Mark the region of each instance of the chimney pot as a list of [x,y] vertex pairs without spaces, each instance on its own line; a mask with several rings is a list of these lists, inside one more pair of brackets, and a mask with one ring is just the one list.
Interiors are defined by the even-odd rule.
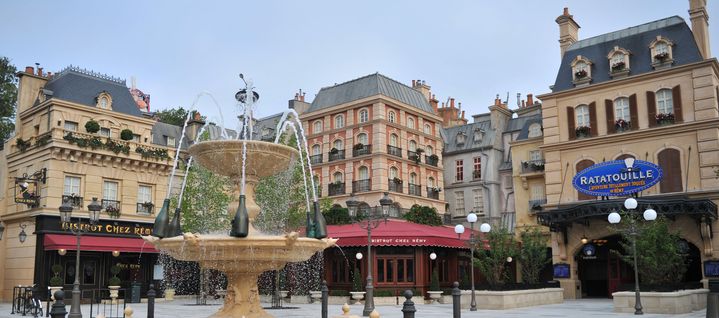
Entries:
[[564,7],[563,11],[563,15],[565,16],[569,16],[569,9],[568,7]]
[[34,67],[30,66],[26,66],[25,69],[25,73],[34,74]]
[[37,71],[37,75],[42,77],[43,75],[43,68],[39,67],[38,67]]
[[461,118],[464,119],[465,119],[465,111],[462,111]]
[[450,98],[450,108],[453,109],[455,108],[455,100],[454,98]]
[[416,85],[416,80],[412,80],[412,87],[414,88]]
[[527,100],[526,102],[527,106],[530,106],[534,104],[533,98],[533,94],[527,94]]
[[522,100],[521,102],[521,106],[524,107],[526,106],[525,101],[526,100]]

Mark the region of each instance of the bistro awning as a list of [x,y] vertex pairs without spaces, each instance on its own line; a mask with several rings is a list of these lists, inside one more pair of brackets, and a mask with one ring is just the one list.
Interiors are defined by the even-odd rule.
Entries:
[[[93,251],[110,252],[115,251],[126,252],[159,253],[152,244],[146,242],[139,238],[129,238],[111,237],[91,236],[85,235],[81,237],[81,251]],[[44,237],[44,250],[57,250],[61,249],[70,250],[76,250],[76,238],[74,235],[52,234],[46,234]]]
[[[379,226],[372,230],[372,246],[426,246],[456,248],[469,248],[468,243],[470,230],[468,228],[460,239],[454,231],[454,227],[444,226],[431,226],[414,223],[402,220],[390,219],[385,223],[381,221]],[[338,238],[337,245],[341,247],[362,246],[367,246],[367,230],[360,227],[360,224],[350,224],[346,225],[328,225],[328,237],[334,238]]]

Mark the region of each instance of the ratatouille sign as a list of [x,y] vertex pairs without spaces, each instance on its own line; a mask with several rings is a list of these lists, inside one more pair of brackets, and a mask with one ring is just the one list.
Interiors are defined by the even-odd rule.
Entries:
[[661,167],[653,163],[645,161],[629,158],[624,160],[617,160],[604,162],[590,166],[576,174],[572,181],[573,185],[578,191],[591,196],[622,196],[643,191],[658,183],[661,179],[663,174]]

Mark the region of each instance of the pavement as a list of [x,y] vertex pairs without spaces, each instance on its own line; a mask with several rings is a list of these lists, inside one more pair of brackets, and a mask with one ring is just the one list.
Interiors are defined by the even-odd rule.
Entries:
[[[583,299],[581,300],[567,300],[562,304],[547,305],[507,310],[480,310],[473,312],[464,309],[460,315],[464,318],[483,317],[481,318],[502,317],[579,317],[583,318],[596,317],[634,317],[633,314],[614,313],[612,301],[607,299]],[[172,301],[156,303],[155,318],[208,317],[220,308],[220,303],[205,305],[194,305],[191,300],[184,299]],[[320,304],[291,304],[292,309],[277,309],[267,310],[270,314],[283,318],[311,318],[320,317]],[[440,304],[428,305],[416,305],[416,318],[435,318],[452,317],[452,304]],[[402,318],[401,306],[391,305],[393,306],[376,306],[381,318]],[[659,317],[663,318],[676,317],[705,317],[705,311],[696,311],[688,314],[675,315],[646,314],[642,317]],[[133,318],[146,318],[147,304],[140,304],[127,304],[134,309]],[[11,303],[0,303],[0,318],[24,317],[19,314],[11,315]],[[328,309],[329,317],[340,316],[342,312],[340,305],[330,305]],[[363,305],[352,305],[350,314],[361,316]],[[90,305],[82,305],[83,317],[90,318]],[[97,305],[92,309],[97,310]]]

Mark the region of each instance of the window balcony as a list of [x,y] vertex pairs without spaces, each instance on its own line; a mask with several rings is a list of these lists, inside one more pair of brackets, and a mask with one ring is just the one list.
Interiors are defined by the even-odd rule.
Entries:
[[439,159],[438,156],[434,155],[428,155],[430,156],[425,155],[425,163],[432,166],[437,167]]
[[402,158],[402,148],[397,147],[389,145],[387,147],[387,153],[390,155],[396,156]]
[[389,189],[389,191],[400,193],[404,192],[403,191],[402,181],[400,180],[398,180],[399,182],[393,178],[389,178],[391,179],[388,179]]
[[334,182],[336,183],[332,183],[328,184],[328,196],[342,195],[346,193],[345,187],[345,183],[341,182]]
[[436,188],[431,187],[427,187],[427,197],[429,198],[438,200],[439,198],[439,194],[440,190]]
[[314,155],[310,156],[310,160],[311,164],[321,164],[323,161],[323,155],[321,154],[317,154],[319,155]]
[[62,198],[63,203],[66,199],[67,199],[71,206],[75,208],[82,209],[83,207],[83,197],[72,195],[63,195]]
[[121,211],[121,201],[105,199],[102,199],[101,202],[102,209],[112,217],[115,218],[119,218]]
[[144,203],[137,203],[136,206],[136,212],[139,214],[150,215],[154,214],[154,204],[151,202],[146,202]]
[[530,210],[541,210],[541,206],[547,203],[547,199],[546,198],[543,198],[539,199],[533,199],[528,201],[528,205]]
[[333,161],[345,159],[345,150],[338,150],[335,152],[330,152],[328,161],[330,162]]
[[359,145],[355,145],[353,149],[353,157],[354,157],[371,154],[371,145],[361,145],[357,144]]
[[479,180],[483,177],[481,175],[481,171],[479,170],[474,170],[472,174],[473,178],[473,180]]
[[408,187],[408,193],[411,195],[417,196],[421,197],[421,185],[411,184],[409,184]]
[[363,180],[353,181],[353,192],[358,193],[371,191],[371,179],[367,179]]
[[545,166],[545,160],[543,159],[535,159],[537,160],[522,161],[521,173],[525,174],[526,173],[539,173],[544,172]]

